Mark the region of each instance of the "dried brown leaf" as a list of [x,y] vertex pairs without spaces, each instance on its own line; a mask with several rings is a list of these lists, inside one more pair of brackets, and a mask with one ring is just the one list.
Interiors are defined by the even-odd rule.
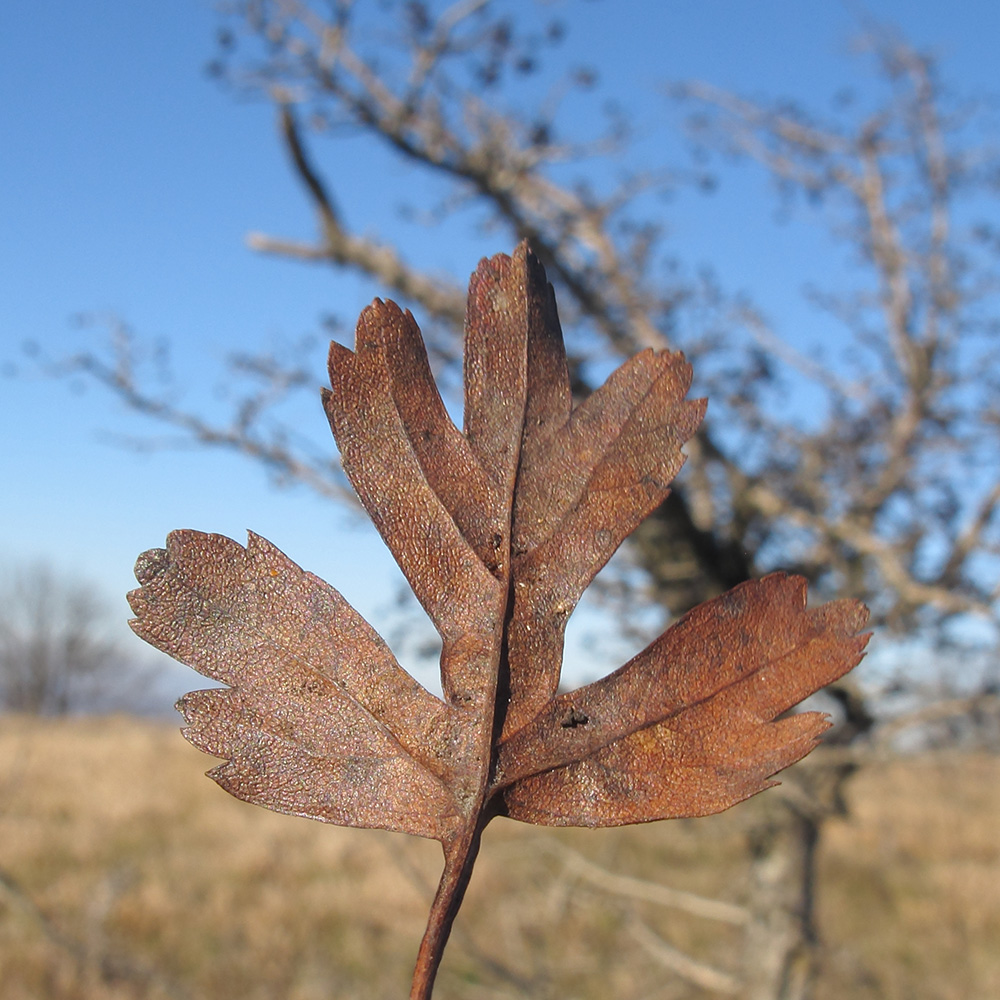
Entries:
[[190,742],[226,762],[209,773],[231,794],[271,809],[344,825],[385,828],[437,839],[444,845],[444,870],[418,957],[410,998],[427,998],[486,825],[497,814],[539,824],[605,826],[717,812],[769,786],[771,776],[808,753],[828,724],[818,713],[783,715],[803,698],[846,673],[862,656],[867,611],[857,601],[840,601],[808,611],[804,580],[779,574],[748,582],[696,608],[614,674],[572,693],[557,695],[566,621],[589,583],[625,538],[664,498],[683,461],[682,446],[703,418],[704,402],[685,400],[691,370],[680,354],[647,351],[622,365],[601,388],[574,409],[553,292],[536,257],[523,245],[513,254],[483,261],[471,280],[466,331],[464,428],[455,428],[437,391],[417,324],[393,303],[376,300],[359,318],[354,351],[332,343],[325,406],[349,480],[442,637],[442,700],[427,692],[400,667],[384,642],[332,587],[302,570],[267,541],[251,534],[246,548],[223,536],[179,530],[136,563],[140,588],[130,595],[138,635],[226,687],[189,694],[178,703]]

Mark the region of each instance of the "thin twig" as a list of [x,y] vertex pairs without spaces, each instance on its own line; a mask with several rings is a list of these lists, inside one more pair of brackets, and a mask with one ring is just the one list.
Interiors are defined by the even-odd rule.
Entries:
[[703,989],[728,995],[736,995],[741,991],[740,980],[728,973],[694,959],[674,947],[657,935],[639,918],[632,916],[628,923],[628,930],[631,935],[652,958],[678,975]]
[[744,926],[750,917],[745,909],[738,905],[671,888],[664,885],[637,878],[615,874],[595,864],[570,848],[551,840],[543,840],[544,848],[559,857],[567,869],[596,887],[612,894],[680,910],[692,915],[737,926]]

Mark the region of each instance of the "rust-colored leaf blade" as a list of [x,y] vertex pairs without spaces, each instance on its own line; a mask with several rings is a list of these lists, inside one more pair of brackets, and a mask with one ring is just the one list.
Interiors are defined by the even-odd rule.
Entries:
[[[324,405],[341,453],[345,472],[443,640],[442,679],[447,701],[479,712],[478,722],[465,733],[478,746],[483,731],[490,730],[506,594],[505,581],[496,575],[503,556],[499,553],[488,565],[476,550],[507,536],[506,521],[496,510],[509,508],[510,500],[499,499],[495,484],[486,481],[473,450],[446,429],[447,416],[435,408],[429,386],[413,389],[414,399],[402,384],[411,376],[415,385],[429,377],[422,348],[417,352],[412,340],[420,334],[395,305],[376,301],[359,318],[354,352],[332,343],[329,368],[332,390],[324,396]],[[413,443],[426,430],[437,435],[468,482],[470,500],[484,508],[476,522],[474,509],[460,514],[452,479],[443,474],[422,444]],[[433,408],[422,425],[414,406],[421,398]]]
[[393,395],[393,374],[386,356],[391,339],[387,334],[400,315],[397,308],[377,301],[363,313],[358,323],[355,352],[332,343],[330,354],[331,392],[324,397],[327,414],[341,451],[344,468],[361,501],[407,577],[415,593],[446,640],[458,638],[476,627],[476,620],[494,608],[501,590],[426,477]]
[[182,530],[169,535],[166,549],[147,551],[136,564],[140,588],[130,594],[136,634],[228,688],[188,694],[178,705],[189,723],[185,735],[199,748],[229,761],[211,773],[233,795],[274,809],[345,825],[382,827],[439,839],[453,826],[455,807],[440,762],[454,724],[449,707],[419,686],[397,663],[381,639],[335,590],[301,569],[264,539],[251,534],[246,548],[223,536]]
[[[428,485],[452,517],[460,531],[484,563],[495,569],[496,553],[495,534],[505,529],[504,501],[498,489],[479,464],[465,437],[450,419],[433,378],[419,328],[409,312],[403,312],[394,303],[377,301],[362,314],[356,338],[356,351],[377,350],[382,363],[390,395],[410,445]],[[336,412],[345,410],[348,418],[357,405],[351,395],[327,395],[326,404],[334,422],[342,423],[346,420]],[[338,364],[333,356],[331,369]],[[343,392],[338,373],[335,377]]]
[[500,745],[497,784],[511,783],[503,793],[508,816],[530,822],[552,825],[614,825],[717,812],[767,787],[769,777],[807,754],[828,724],[818,713],[776,718],[807,696],[842,676],[860,661],[868,636],[860,633],[868,614],[859,602],[841,601],[808,612],[803,579],[774,573],[760,581],[750,581],[690,612],[637,657],[605,679],[553,700],[531,723]]

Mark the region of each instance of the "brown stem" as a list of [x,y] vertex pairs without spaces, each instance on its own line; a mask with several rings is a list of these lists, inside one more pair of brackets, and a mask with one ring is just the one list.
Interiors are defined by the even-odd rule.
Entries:
[[474,821],[468,828],[462,831],[450,842],[444,844],[445,865],[431,909],[427,926],[418,954],[411,989],[410,1000],[430,1000],[436,973],[456,915],[463,899],[479,849],[484,821]]

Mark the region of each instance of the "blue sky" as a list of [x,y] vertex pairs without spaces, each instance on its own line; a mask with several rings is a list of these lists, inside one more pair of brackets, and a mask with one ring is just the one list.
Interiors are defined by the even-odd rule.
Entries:
[[[309,240],[314,224],[276,138],[271,108],[225,92],[205,74],[217,21],[208,3],[113,0],[97,5],[37,1],[7,5],[0,21],[1,229],[0,363],[9,376],[0,379],[0,561],[46,560],[58,569],[94,581],[124,624],[135,556],[178,526],[218,531],[242,540],[248,527],[268,537],[300,563],[330,580],[375,623],[393,598],[394,574],[380,542],[357,518],[300,490],[274,491],[260,470],[235,457],[189,450],[137,455],[108,444],[106,434],[146,430],[106,393],[39,377],[21,355],[23,343],[36,341],[50,357],[66,356],[94,336],[72,321],[80,313],[114,313],[145,336],[169,338],[191,397],[210,401],[224,355],[317,333],[324,312],[355,315],[379,289],[325,269],[256,256],[243,242],[251,229]],[[822,106],[860,71],[847,49],[860,24],[855,5],[799,0],[682,0],[666,3],[579,0],[552,7],[571,27],[567,47],[600,66],[603,94],[631,101],[652,130],[664,106],[658,88],[666,81],[696,77],[755,96],[788,95]],[[815,269],[831,266],[812,253],[818,237],[805,226],[775,227],[765,184],[746,171],[724,177],[722,196],[676,207],[674,239],[691,266],[711,262],[728,288],[751,290],[781,330],[807,320],[798,290]],[[998,90],[995,49],[1000,33],[1000,5],[991,0],[950,5],[924,0],[868,3],[868,14],[899,26],[914,44],[934,47],[953,86],[970,93]],[[351,221],[391,239],[398,222],[382,187],[407,183],[401,167],[373,170],[369,153],[354,143],[337,160],[336,188]],[[447,246],[407,229],[405,244],[435,268],[464,277],[481,255],[507,249],[502,236],[471,234]]]

